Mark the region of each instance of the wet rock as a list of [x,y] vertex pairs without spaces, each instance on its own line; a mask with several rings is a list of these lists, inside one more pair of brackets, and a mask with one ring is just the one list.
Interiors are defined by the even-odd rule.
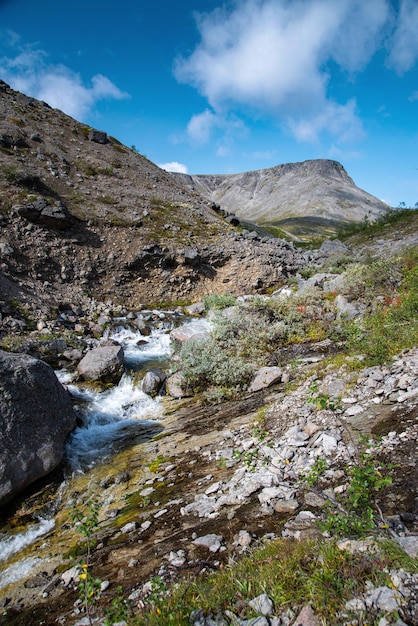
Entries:
[[77,366],[77,370],[81,378],[88,381],[117,382],[120,380],[123,370],[123,349],[120,345],[112,346],[100,346],[89,350]]
[[160,368],[156,368],[147,372],[142,382],[142,388],[143,392],[149,395],[154,396],[161,392],[167,377],[164,371]]
[[62,462],[64,454],[64,446],[67,436],[76,426],[76,414],[73,409],[71,397],[58,380],[52,368],[44,362],[29,356],[0,352],[0,505],[9,500],[21,490],[36,480],[48,474]]

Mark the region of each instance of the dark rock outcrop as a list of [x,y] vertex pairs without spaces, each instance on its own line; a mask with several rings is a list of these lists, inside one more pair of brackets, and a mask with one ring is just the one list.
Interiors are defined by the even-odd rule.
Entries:
[[76,415],[73,409],[70,396],[58,380],[51,367],[43,362],[27,355],[18,355],[0,351],[0,504],[4,504],[33,482],[49,473],[62,462],[64,454],[64,444],[67,436],[76,427]]
[[61,230],[65,230],[71,226],[71,218],[65,206],[62,202],[58,201],[51,204],[43,197],[39,197],[38,200],[14,207],[17,214],[31,222],[49,228]]

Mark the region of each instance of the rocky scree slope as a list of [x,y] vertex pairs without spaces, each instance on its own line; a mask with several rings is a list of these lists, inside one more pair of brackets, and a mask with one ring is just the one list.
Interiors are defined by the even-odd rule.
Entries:
[[[193,192],[141,155],[100,131],[87,127],[61,112],[11,89],[6,83],[0,81],[0,184],[2,192],[0,207],[0,259],[2,272],[0,278],[0,300],[34,302],[40,307],[59,303],[62,299],[78,302],[85,293],[101,301],[112,300],[119,303],[137,305],[142,302],[171,301],[196,298],[205,293],[229,290],[238,293],[250,281],[255,289],[265,288],[299,266],[301,261],[296,252],[283,242],[276,241],[262,246],[244,238],[226,221],[209,207],[199,194]],[[243,264],[251,265],[251,275],[244,277],[235,270]]]
[[174,174],[175,180],[180,180],[192,191],[198,192],[205,198],[219,204],[225,210],[236,215],[242,219],[260,224],[275,224],[289,227],[292,221],[317,221],[317,224],[338,224],[349,221],[361,221],[366,217],[373,220],[390,208],[384,203],[356,186],[341,164],[331,160],[319,159],[295,163],[282,164],[271,168],[230,175],[198,175]]

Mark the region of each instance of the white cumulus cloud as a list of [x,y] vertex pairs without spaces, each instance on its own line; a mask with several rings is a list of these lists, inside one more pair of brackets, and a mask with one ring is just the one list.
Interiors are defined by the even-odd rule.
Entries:
[[401,0],[398,19],[391,43],[392,46],[388,61],[389,67],[393,67],[400,75],[413,68],[418,59],[418,4],[417,0]]
[[[0,72],[3,79],[15,89],[45,102],[54,108],[58,108],[76,119],[83,120],[93,109],[98,100],[109,99],[121,100],[130,97],[127,93],[120,90],[115,84],[102,74],[98,74],[92,77],[90,85],[85,85],[80,75],[64,65],[49,63],[45,52],[27,46],[14,54],[0,58]],[[18,41],[17,35],[14,44]]]
[[174,71],[177,81],[193,85],[206,99],[211,109],[192,117],[189,124],[188,134],[206,142],[215,128],[220,128],[219,119],[226,119],[231,112],[270,116],[277,119],[301,140],[314,142],[322,131],[329,133],[338,141],[357,139],[363,132],[354,101],[338,102],[329,97],[330,63],[339,66],[340,70],[351,74],[362,70],[381,46],[392,14],[390,0],[252,0],[237,1],[208,13],[197,14],[196,21],[200,36],[200,42],[190,56],[176,59]]
[[171,162],[158,164],[158,168],[159,167],[164,170],[170,172],[174,172],[186,174],[188,173],[188,169],[187,166],[181,163],[174,161]]

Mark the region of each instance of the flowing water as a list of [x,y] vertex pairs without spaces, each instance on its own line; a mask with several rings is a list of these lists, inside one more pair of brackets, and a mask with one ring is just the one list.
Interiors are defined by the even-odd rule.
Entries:
[[[162,430],[163,407],[160,398],[152,398],[143,392],[138,381],[138,373],[165,364],[173,351],[169,332],[179,320],[175,314],[154,312],[152,329],[150,335],[144,336],[124,319],[116,320],[107,334],[107,338],[115,340],[123,346],[125,357],[125,372],[118,385],[104,391],[100,391],[73,382],[74,374],[64,370],[56,372],[61,382],[67,385],[81,416],[81,424],[69,437],[66,448],[66,457],[68,476],[55,495],[55,500],[49,515],[15,528],[0,528],[0,589],[27,576],[39,565],[43,553],[48,554],[49,539],[60,525],[60,509],[67,506],[71,488],[81,491],[87,490],[90,472],[95,466],[104,464],[125,447],[137,445],[148,440]],[[209,324],[203,320],[189,320],[191,335],[194,324],[197,333],[209,328]]]

